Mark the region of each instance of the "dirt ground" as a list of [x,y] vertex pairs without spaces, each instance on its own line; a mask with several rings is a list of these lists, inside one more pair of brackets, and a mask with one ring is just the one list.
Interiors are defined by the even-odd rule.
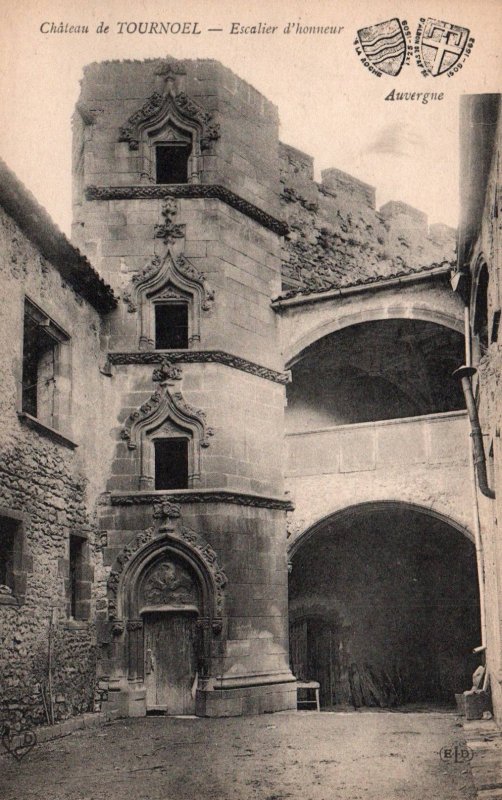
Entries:
[[36,746],[20,763],[7,754],[0,755],[0,797],[6,800],[172,800],[382,800],[471,800],[476,797],[469,764],[440,760],[440,749],[463,740],[463,731],[453,713],[357,712],[320,713],[307,711],[242,718],[216,719],[150,717],[116,721],[102,728],[78,732],[63,739]]

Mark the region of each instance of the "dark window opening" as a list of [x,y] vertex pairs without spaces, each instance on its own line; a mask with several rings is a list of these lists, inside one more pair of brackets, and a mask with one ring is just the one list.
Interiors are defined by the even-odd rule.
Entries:
[[0,587],[7,587],[9,594],[14,594],[14,560],[16,540],[18,525],[16,521],[5,517],[0,517]]
[[70,611],[70,616],[75,619],[80,617],[79,610],[79,602],[81,598],[82,567],[83,563],[83,553],[85,540],[77,536],[70,535],[69,548],[69,555]]
[[492,323],[491,338],[491,342],[497,342],[498,340],[499,329],[501,317],[501,311],[502,310],[498,309],[494,311]]
[[30,314],[25,314],[24,325],[23,355],[22,396],[22,410],[36,417],[42,416],[45,421],[51,421],[53,413],[56,353],[57,342]]
[[164,144],[156,146],[156,184],[180,184],[188,182],[188,163],[192,148],[190,144]]
[[155,455],[155,489],[181,489],[188,488],[188,440],[183,438],[171,438],[169,439],[159,439],[154,441]]
[[156,349],[186,349],[188,346],[188,305],[184,303],[155,304],[155,343]]
[[479,276],[476,296],[474,322],[474,333],[478,338],[480,353],[481,357],[487,351],[489,342],[488,339],[488,288],[489,278],[487,266],[483,265]]

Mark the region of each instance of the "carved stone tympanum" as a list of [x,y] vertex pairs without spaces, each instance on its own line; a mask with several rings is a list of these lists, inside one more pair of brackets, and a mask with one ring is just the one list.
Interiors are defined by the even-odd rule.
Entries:
[[149,606],[156,605],[168,605],[181,606],[198,604],[198,592],[193,580],[188,571],[180,564],[172,560],[162,560],[147,576],[142,587],[142,599],[144,604]]

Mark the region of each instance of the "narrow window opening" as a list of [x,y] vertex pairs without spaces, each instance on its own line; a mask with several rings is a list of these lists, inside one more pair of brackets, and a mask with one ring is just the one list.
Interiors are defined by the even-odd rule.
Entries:
[[46,329],[27,313],[24,322],[22,393],[22,410],[51,424],[54,416],[54,396],[57,341],[48,333]]
[[491,338],[491,342],[493,343],[498,341],[499,330],[501,315],[501,311],[502,310],[498,309],[494,311],[492,323]]
[[184,303],[155,304],[155,345],[156,349],[184,349],[188,348],[188,305]]
[[15,520],[4,517],[0,517],[0,589],[8,590],[7,594],[14,594],[14,564],[15,542],[18,526]]
[[488,348],[489,341],[488,320],[488,290],[489,278],[487,266],[483,265],[479,276],[476,299],[474,322],[474,333],[478,338],[480,353],[481,356],[485,354]]
[[79,617],[79,602],[81,599],[81,589],[82,572],[84,540],[77,536],[70,535],[69,546],[69,555],[70,611],[70,616],[75,619]]
[[181,489],[188,488],[188,440],[184,438],[167,438],[154,440],[155,458],[155,489]]
[[[67,412],[67,397],[63,397],[58,381],[64,372],[62,365],[68,357],[69,350],[62,347],[70,342],[67,334],[37,306],[25,297],[24,310],[22,374],[21,383],[21,411],[37,419],[46,426],[58,429]],[[66,385],[63,379],[61,386]]]
[[188,182],[188,163],[192,148],[190,144],[175,143],[177,144],[160,144],[156,146],[156,184],[182,184]]

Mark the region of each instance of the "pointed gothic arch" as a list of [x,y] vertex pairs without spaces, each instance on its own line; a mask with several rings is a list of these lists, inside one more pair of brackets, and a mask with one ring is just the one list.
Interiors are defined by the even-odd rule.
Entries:
[[213,639],[221,634],[224,612],[224,589],[228,579],[218,563],[217,554],[200,534],[184,526],[179,505],[167,502],[156,506],[153,514],[155,522],[153,526],[141,532],[123,549],[114,562],[107,582],[108,614],[113,636],[118,645],[117,651],[123,653],[123,664],[115,664],[136,686],[144,680],[144,620],[147,614],[191,612],[197,616],[197,651],[198,689],[203,688],[205,680],[210,674]]
[[[210,310],[214,300],[214,291],[207,285],[205,277],[187,258],[181,255],[175,257],[169,248],[164,257],[154,256],[141,272],[133,277],[130,288],[124,293],[123,298],[130,313],[138,313],[138,345],[140,350],[155,350],[155,308],[157,304],[186,303],[188,308],[188,348],[201,341],[201,319],[202,313]],[[175,215],[176,200],[167,200],[163,214],[166,218]]]
[[138,454],[139,490],[151,490],[154,486],[154,442],[156,438],[169,437],[182,437],[188,440],[188,488],[192,488],[201,475],[201,448],[209,447],[209,437],[213,435],[213,429],[207,426],[204,412],[187,404],[180,392],[170,392],[167,386],[162,385],[142,406],[131,414],[121,432],[121,438],[126,441],[129,450],[137,450]]
[[155,163],[156,159],[155,148],[160,143],[179,143],[190,144],[187,171],[187,183],[201,183],[202,156],[219,137],[219,124],[214,121],[212,114],[204,109],[184,92],[176,89],[176,77],[179,73],[169,65],[158,70],[156,74],[165,76],[164,92],[156,91],[145,101],[141,107],[128,118],[127,123],[120,128],[119,141],[128,143],[129,149],[139,151],[143,161],[143,172],[151,182],[155,182]]

